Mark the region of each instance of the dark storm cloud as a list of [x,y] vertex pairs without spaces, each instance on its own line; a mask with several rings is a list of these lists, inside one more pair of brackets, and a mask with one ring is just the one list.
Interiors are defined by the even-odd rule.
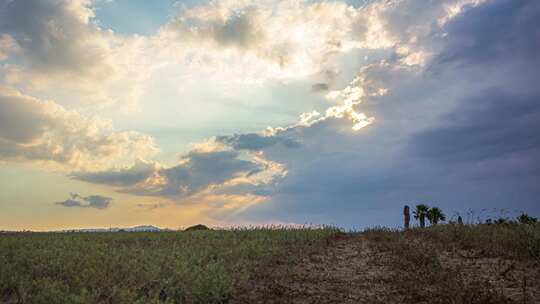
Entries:
[[477,97],[463,100],[455,111],[445,116],[443,125],[422,132],[413,137],[410,143],[414,153],[441,161],[476,161],[489,158],[500,157],[514,153],[540,147],[540,133],[535,131],[540,129],[540,95],[524,97],[507,94],[497,89],[493,89]]
[[468,10],[459,16],[444,29],[448,32],[448,42],[445,49],[441,53],[436,61],[442,63],[455,61],[460,63],[477,65],[497,61],[505,62],[515,60],[524,60],[537,65],[540,57],[538,50],[540,46],[540,2],[536,1],[491,1],[474,9]]
[[[528,159],[529,155],[540,147],[540,133],[536,132],[540,127],[540,88],[536,85],[540,70],[540,3],[536,1],[506,1],[493,1],[493,2],[468,11],[446,26],[448,37],[446,47],[434,61],[433,66],[436,70],[444,69],[456,63],[465,70],[462,73],[476,69],[473,73],[479,75],[483,72],[486,79],[495,79],[494,87],[481,91],[473,91],[459,102],[454,110],[443,116],[441,124],[415,135],[410,142],[413,152],[437,161],[452,161],[475,162],[495,158],[501,158],[519,154]],[[481,78],[475,81],[482,82]]]
[[70,198],[66,200],[61,202],[57,202],[56,204],[64,207],[90,208],[101,209],[105,209],[109,206],[112,201],[112,198],[102,196],[98,195],[93,195],[85,197],[75,193],[71,193]]

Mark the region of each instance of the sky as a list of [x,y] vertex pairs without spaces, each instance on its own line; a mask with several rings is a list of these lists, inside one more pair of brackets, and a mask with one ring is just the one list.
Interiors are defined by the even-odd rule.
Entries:
[[540,216],[540,11],[540,1],[488,0],[336,0],[332,1],[304,0],[187,0],[0,0],[0,230],[43,230],[150,225],[174,229],[200,223],[212,226],[323,224],[349,228],[401,225],[402,206],[424,203],[442,208],[450,220],[459,214],[472,220],[478,217],[514,216],[522,212]]

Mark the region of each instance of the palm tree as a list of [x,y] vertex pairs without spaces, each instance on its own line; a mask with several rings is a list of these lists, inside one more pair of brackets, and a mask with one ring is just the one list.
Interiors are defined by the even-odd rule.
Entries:
[[421,229],[425,227],[425,219],[428,213],[429,209],[430,208],[426,205],[424,204],[420,204],[416,206],[416,210],[413,211],[414,218],[419,221]]
[[524,224],[534,224],[538,222],[538,219],[528,215],[529,214],[523,213],[517,218],[519,223]]
[[430,224],[435,225],[437,225],[439,221],[445,221],[446,219],[445,215],[444,214],[441,209],[437,207],[433,207],[427,211],[427,217],[430,222]]

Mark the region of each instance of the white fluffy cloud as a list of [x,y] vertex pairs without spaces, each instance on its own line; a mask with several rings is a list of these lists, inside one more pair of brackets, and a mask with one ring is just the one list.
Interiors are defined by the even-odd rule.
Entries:
[[442,26],[468,7],[480,5],[484,0],[444,0],[428,3],[401,0],[377,1],[354,5],[339,1],[267,1],[219,0],[183,9],[169,23],[162,27],[157,38],[163,49],[180,56],[185,62],[224,73],[231,68],[240,78],[253,80],[270,78],[283,80],[303,78],[321,74],[331,75],[340,72],[337,68],[338,57],[355,49],[374,50],[393,50],[401,58],[401,62],[408,65],[423,65],[437,46],[425,43],[427,37],[433,33],[433,28]]
[[74,168],[100,168],[125,158],[124,161],[138,157],[145,157],[153,154],[157,150],[151,137],[135,132],[122,132],[114,131],[110,121],[94,117],[86,117],[74,111],[70,111],[51,101],[44,101],[24,94],[16,90],[0,86],[0,158],[4,160],[27,161],[51,161]]
[[211,2],[182,10],[177,16],[160,30],[159,39],[165,48],[181,54],[183,60],[200,68],[207,68],[224,72],[230,69],[242,80],[280,79],[282,80],[303,78],[334,69],[336,56],[356,48],[365,48],[369,49],[391,47],[393,43],[380,28],[379,20],[374,15],[374,9],[356,8],[341,2],[275,1],[211,1]]

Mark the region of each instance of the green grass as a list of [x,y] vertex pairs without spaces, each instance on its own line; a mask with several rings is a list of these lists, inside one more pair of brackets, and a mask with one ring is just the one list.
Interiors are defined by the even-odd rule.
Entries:
[[302,256],[318,249],[340,231],[333,228],[316,229],[255,228],[249,229],[178,232],[137,233],[129,232],[105,233],[27,233],[0,235],[0,303],[174,303],[226,303],[235,296],[236,290],[260,268],[274,264],[293,263]]

